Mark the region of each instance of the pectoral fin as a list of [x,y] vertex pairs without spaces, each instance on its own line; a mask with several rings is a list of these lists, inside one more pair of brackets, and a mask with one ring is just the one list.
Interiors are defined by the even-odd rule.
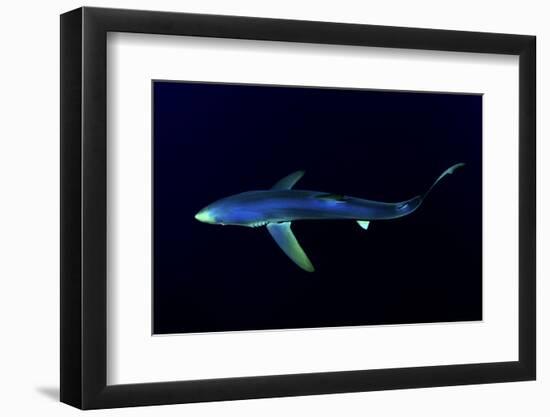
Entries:
[[291,222],[285,222],[283,223],[269,223],[267,226],[268,231],[279,246],[289,258],[305,271],[313,272],[314,268],[311,262],[295,237],[291,230]]

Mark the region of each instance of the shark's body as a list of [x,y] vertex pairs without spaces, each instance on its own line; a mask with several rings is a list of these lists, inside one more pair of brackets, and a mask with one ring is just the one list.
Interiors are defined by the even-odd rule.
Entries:
[[391,203],[368,200],[354,197],[317,191],[291,189],[303,175],[304,171],[298,171],[282,179],[269,190],[249,191],[223,198],[202,209],[194,218],[205,223],[228,225],[235,225],[253,227],[266,226],[274,239],[285,253],[299,266],[306,271],[312,272],[314,268],[290,229],[291,222],[300,220],[345,219],[357,221],[362,228],[367,229],[370,221],[394,219],[408,215],[417,209],[434,186],[445,176],[452,173],[463,164],[456,164],[442,173],[425,193],[399,203]]

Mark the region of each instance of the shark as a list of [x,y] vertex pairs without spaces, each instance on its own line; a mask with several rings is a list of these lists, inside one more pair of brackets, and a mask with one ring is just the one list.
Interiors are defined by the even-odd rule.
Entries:
[[208,224],[242,226],[257,228],[265,226],[276,243],[291,260],[304,271],[313,272],[315,268],[293,233],[291,227],[293,222],[307,220],[355,220],[361,228],[367,230],[371,221],[396,219],[409,215],[417,210],[434,187],[445,177],[466,164],[458,163],[442,172],[424,193],[401,202],[383,202],[327,192],[295,189],[295,184],[305,175],[303,170],[294,172],[278,181],[269,189],[248,191],[226,197],[216,201],[201,209],[195,216],[196,220]]

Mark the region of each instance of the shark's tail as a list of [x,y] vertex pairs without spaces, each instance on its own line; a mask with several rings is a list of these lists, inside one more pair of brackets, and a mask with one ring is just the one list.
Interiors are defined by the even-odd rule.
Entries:
[[434,182],[426,192],[420,196],[421,201],[422,199],[423,201],[432,190],[442,179],[448,175],[452,174],[458,169],[464,166],[466,164],[464,163],[457,163],[444,171]]
[[397,214],[396,217],[401,217],[410,214],[420,207],[424,200],[438,183],[446,176],[453,173],[459,168],[465,165],[464,163],[459,163],[452,166],[443,172],[433,183],[426,192],[411,199],[397,204],[396,207]]

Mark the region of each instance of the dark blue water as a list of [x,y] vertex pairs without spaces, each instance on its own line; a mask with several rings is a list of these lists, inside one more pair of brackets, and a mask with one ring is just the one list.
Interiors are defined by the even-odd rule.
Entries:
[[[482,318],[482,96],[467,95],[171,82],[153,82],[154,117],[154,243],[154,333],[176,333],[478,320]],[[304,272],[286,257],[263,228],[208,225],[193,219],[198,210],[220,198],[244,191],[270,188],[277,180],[301,168],[307,172],[295,188],[325,191],[384,201],[402,201],[424,192],[442,171],[460,161],[467,166],[440,182],[418,211],[402,219],[372,222],[367,232],[351,221],[306,221],[293,223],[293,231],[317,270],[313,273]]]

